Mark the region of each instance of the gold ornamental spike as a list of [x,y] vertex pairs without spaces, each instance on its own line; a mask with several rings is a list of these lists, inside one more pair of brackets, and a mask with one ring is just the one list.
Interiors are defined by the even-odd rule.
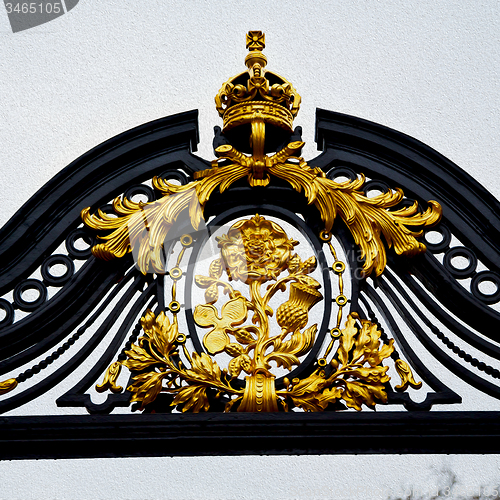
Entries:
[[265,34],[260,31],[249,31],[246,36],[246,48],[250,50],[262,51],[265,47]]

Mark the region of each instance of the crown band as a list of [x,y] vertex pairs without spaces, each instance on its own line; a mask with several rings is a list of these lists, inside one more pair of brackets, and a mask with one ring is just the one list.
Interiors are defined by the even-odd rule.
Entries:
[[280,104],[266,101],[249,101],[232,106],[226,110],[223,117],[224,127],[225,132],[236,126],[250,123],[254,120],[261,119],[266,122],[289,131],[293,131],[293,117],[291,112]]

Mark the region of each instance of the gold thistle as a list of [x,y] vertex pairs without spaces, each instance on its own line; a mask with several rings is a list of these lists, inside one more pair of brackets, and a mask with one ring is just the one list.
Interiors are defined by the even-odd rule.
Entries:
[[[163,312],[157,317],[149,310],[141,322],[145,334],[127,353],[127,360],[113,363],[106,373],[102,384],[97,386],[98,391],[109,389],[116,392],[122,389],[115,384],[120,364],[133,371],[133,382],[127,389],[133,393],[132,401],[140,403],[141,410],[154,401],[162,391],[174,395],[171,405],[183,411],[207,411],[210,407],[209,388],[226,397],[225,411],[253,412],[288,411],[290,404],[306,411],[321,411],[340,400],[359,411],[363,405],[370,407],[388,401],[384,385],[390,380],[383,362],[394,351],[392,339],[386,346],[380,342],[380,332],[375,324],[359,319],[356,314],[349,315],[338,341],[338,346],[327,367],[326,358],[312,374],[302,379],[285,380],[285,390],[276,390],[272,365],[290,370],[311,350],[316,336],[317,324],[307,327],[310,309],[322,299],[319,283],[309,275],[316,267],[316,258],[311,257],[303,261],[292,251],[297,242],[289,238],[278,224],[257,215],[252,218],[238,221],[217,241],[222,254],[209,265],[209,276],[195,276],[195,283],[204,290],[214,289],[207,304],[198,304],[193,312],[197,325],[208,330],[202,342],[210,356],[224,352],[231,357],[227,369],[223,369],[206,353],[188,355],[185,346],[186,336],[179,333],[176,319],[171,323]],[[274,312],[269,304],[274,295],[288,291],[289,298],[277,308],[275,323],[271,320]],[[413,387],[417,387],[408,364],[397,359],[396,368]],[[229,280],[238,280],[248,286],[248,297],[237,291],[223,278],[224,269]],[[219,287],[230,297],[219,309],[213,303],[217,301]],[[234,383],[243,372],[246,384],[243,389]],[[185,361],[180,358],[180,347],[184,349]],[[264,289],[263,284],[271,281]]]

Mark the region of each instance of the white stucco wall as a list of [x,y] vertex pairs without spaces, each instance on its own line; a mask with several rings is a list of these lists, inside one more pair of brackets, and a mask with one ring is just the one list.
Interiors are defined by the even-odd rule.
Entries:
[[[266,32],[268,67],[290,79],[304,100],[295,125],[302,125],[307,146],[305,157],[316,156],[313,140],[315,107],[320,107],[359,116],[400,130],[430,145],[466,170],[500,199],[499,166],[499,115],[500,3],[496,0],[444,0],[292,2],[235,2],[150,0],[146,2],[81,0],[71,12],[50,23],[13,35],[4,9],[0,4],[0,225],[4,224],[27,199],[68,163],[102,141],[132,127],[159,117],[195,108],[200,108],[201,156],[211,159],[212,126],[220,123],[212,101],[224,80],[243,69],[245,32],[256,28]],[[479,487],[500,484],[499,456],[444,456],[414,456],[232,457],[0,462],[0,498],[55,498],[192,499],[395,498],[413,485],[419,492],[432,494],[436,486],[449,484],[453,472],[458,480],[453,498],[460,498],[461,492],[477,493]]]

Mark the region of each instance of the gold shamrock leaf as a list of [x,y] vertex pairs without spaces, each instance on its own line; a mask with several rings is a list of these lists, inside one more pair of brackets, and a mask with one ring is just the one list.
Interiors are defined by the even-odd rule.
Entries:
[[197,305],[194,312],[194,319],[199,326],[204,327],[215,327],[204,336],[203,343],[208,352],[213,355],[222,352],[230,342],[227,330],[232,331],[234,326],[239,326],[247,319],[247,312],[246,299],[242,297],[237,297],[224,304],[221,309],[221,316],[219,317],[217,308],[211,304]]

